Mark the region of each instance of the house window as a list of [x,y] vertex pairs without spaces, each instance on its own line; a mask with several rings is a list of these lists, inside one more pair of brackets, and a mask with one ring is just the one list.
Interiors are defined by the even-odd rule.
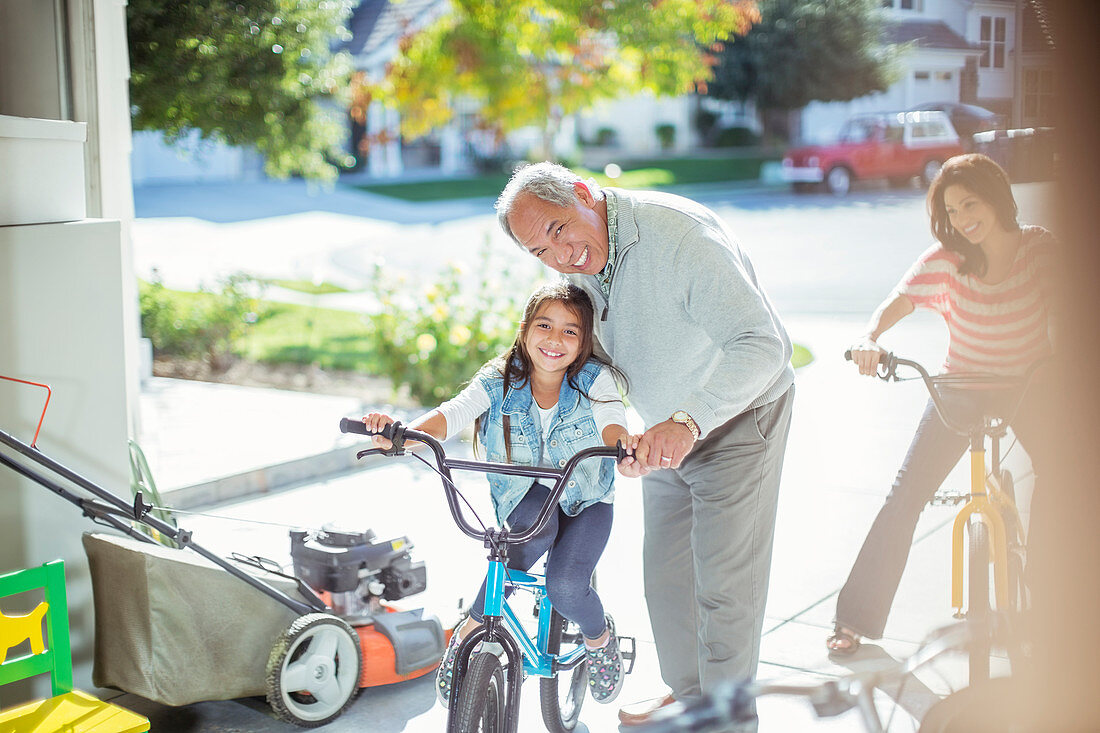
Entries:
[[980,45],[984,51],[979,65],[983,68],[1005,68],[1006,18],[1002,16],[982,16],[980,20]]
[[953,73],[949,71],[937,71],[934,75],[935,80],[939,82],[947,82],[951,81],[953,77]]
[[915,71],[914,76],[915,80],[919,82],[926,82],[930,80],[930,72],[926,71]]
[[1025,122],[1031,124],[1044,123],[1050,120],[1052,112],[1053,96],[1053,73],[1048,67],[1038,69],[1025,69],[1023,80],[1023,115]]
[[923,0],[883,0],[882,5],[883,7],[901,10],[920,11],[923,9]]

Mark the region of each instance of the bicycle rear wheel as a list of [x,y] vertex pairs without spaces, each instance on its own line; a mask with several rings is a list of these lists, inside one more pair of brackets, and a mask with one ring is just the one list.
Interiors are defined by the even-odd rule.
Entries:
[[503,669],[499,659],[492,653],[478,653],[473,656],[460,684],[452,733],[501,733],[505,728],[505,686]]
[[[586,664],[581,663],[569,670],[563,670],[560,674],[553,677],[540,679],[540,697],[543,721],[550,733],[568,733],[574,730],[579,719],[579,714],[587,692],[587,677]],[[562,617],[556,610],[552,610],[547,650],[550,655],[556,655],[584,643],[579,628]]]
[[974,635],[971,643],[969,663],[969,681],[972,686],[989,679],[990,666],[990,640],[989,635],[992,618],[990,603],[990,577],[989,570],[990,554],[989,533],[987,525],[975,517],[971,517],[968,527],[969,534],[968,601],[967,619],[974,629]]

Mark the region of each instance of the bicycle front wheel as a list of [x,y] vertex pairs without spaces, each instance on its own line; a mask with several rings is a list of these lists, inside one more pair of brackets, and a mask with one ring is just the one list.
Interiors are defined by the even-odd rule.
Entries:
[[[550,733],[568,733],[576,727],[587,690],[587,677],[586,664],[581,663],[571,669],[553,677],[540,679],[540,696],[543,721]],[[584,643],[579,628],[562,617],[556,610],[552,610],[547,650],[550,655],[556,655]]]
[[969,671],[969,683],[973,685],[988,680],[990,671],[990,640],[989,635],[992,615],[990,605],[990,578],[989,569],[990,555],[989,532],[986,524],[976,518],[971,518],[968,526],[969,534],[969,555],[968,604],[967,619],[975,630],[970,648]]
[[453,733],[502,733],[505,729],[505,689],[503,669],[499,659],[492,653],[477,653],[471,659],[470,664],[460,684],[455,715],[455,722],[452,728]]

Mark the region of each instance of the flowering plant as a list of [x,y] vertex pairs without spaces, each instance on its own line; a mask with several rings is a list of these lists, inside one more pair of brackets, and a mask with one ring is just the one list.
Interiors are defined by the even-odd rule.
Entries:
[[460,391],[482,365],[505,350],[514,338],[529,288],[519,283],[508,267],[490,263],[489,249],[485,246],[481,253],[478,271],[472,276],[458,264],[447,264],[433,283],[418,292],[403,280],[388,278],[379,264],[375,268],[374,290],[379,306],[377,312],[368,315],[374,354],[384,374],[393,381],[395,388],[406,386],[411,397],[426,406],[439,404]]

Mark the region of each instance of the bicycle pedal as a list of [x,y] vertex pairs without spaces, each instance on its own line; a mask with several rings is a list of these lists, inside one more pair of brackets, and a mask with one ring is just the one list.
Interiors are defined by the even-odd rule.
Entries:
[[970,499],[970,493],[957,490],[944,490],[936,493],[929,503],[933,506],[955,506]]
[[620,652],[626,666],[625,674],[630,674],[633,670],[636,657],[636,641],[635,637],[618,635],[617,638]]

